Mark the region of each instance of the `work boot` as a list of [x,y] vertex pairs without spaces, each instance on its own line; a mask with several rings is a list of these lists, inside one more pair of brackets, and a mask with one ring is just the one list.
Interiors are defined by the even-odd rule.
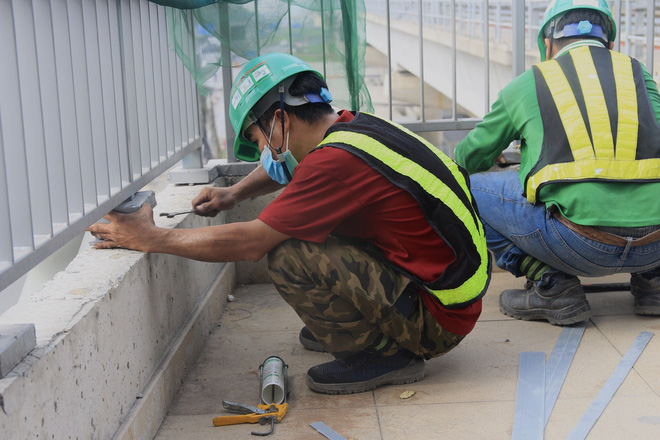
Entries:
[[561,272],[548,271],[536,282],[528,280],[524,289],[516,289],[506,290],[502,292],[499,299],[500,309],[504,314],[522,320],[545,320],[554,325],[569,325],[583,321],[591,317],[591,309],[578,278]]
[[325,352],[325,348],[315,337],[309,328],[305,326],[301,330],[299,334],[299,340],[303,347],[309,350],[320,352]]
[[389,384],[404,384],[416,382],[422,380],[425,375],[425,367],[423,359],[404,349],[400,349],[396,354],[386,357],[382,357],[376,354],[361,352],[342,359],[338,359],[312,367],[307,372],[306,382],[309,388],[315,392],[327,394],[348,394],[366,392],[374,389],[379,386]]
[[660,315],[660,276],[650,277],[640,274],[631,274],[631,292],[634,297],[634,313],[640,315]]

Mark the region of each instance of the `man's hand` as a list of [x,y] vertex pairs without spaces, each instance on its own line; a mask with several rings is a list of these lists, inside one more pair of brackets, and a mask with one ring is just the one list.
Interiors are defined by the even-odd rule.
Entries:
[[140,210],[134,213],[128,214],[123,214],[112,212],[103,217],[111,222],[109,223],[95,223],[86,230],[92,233],[96,237],[105,240],[94,245],[95,249],[124,248],[149,252],[150,245],[154,240],[158,240],[157,234],[159,229],[155,226],[153,218],[153,210],[150,204],[144,204]]
[[229,188],[213,187],[204,187],[198,196],[193,199],[192,204],[193,208],[196,209],[196,214],[203,216],[213,217],[222,211],[233,209],[236,204],[237,200],[234,194],[234,191]]

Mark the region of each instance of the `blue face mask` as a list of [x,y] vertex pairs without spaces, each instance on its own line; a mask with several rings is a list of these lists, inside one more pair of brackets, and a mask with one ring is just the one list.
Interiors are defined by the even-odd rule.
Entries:
[[292,176],[295,168],[298,162],[288,149],[288,141],[289,137],[287,132],[286,141],[286,146],[287,150],[282,154],[278,154],[278,160],[276,161],[273,159],[270,146],[271,139],[274,125],[271,122],[271,128],[267,146],[264,149],[261,155],[260,160],[261,164],[271,179],[275,180],[281,184],[288,184],[291,179],[287,176]]
[[[286,175],[284,170],[283,163],[279,161],[275,161],[272,157],[270,149],[267,146],[263,151],[260,158],[261,164],[271,178],[281,184],[288,184],[289,180]],[[293,170],[297,164],[296,160],[288,150],[280,156],[283,160],[289,172],[289,175],[293,176]]]

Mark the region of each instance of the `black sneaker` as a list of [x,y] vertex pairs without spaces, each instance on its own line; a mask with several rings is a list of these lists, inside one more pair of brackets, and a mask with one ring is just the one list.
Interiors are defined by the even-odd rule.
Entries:
[[364,392],[372,390],[379,386],[389,384],[404,384],[416,382],[422,380],[425,375],[424,359],[406,350],[401,349],[394,355],[387,357],[382,357],[372,353],[361,352],[344,359],[339,359],[312,367],[308,370],[306,381],[309,388],[315,392],[327,394],[348,394]]
[[315,337],[309,328],[305,326],[301,330],[299,334],[299,338],[300,342],[303,346],[305,348],[309,350],[320,352],[325,352],[325,348]]
[[569,325],[583,321],[591,317],[591,309],[578,278],[561,272],[546,272],[538,282],[528,280],[524,289],[516,289],[506,290],[502,292],[499,299],[500,309],[504,314],[522,320],[545,320],[554,325]]
[[649,277],[639,274],[631,274],[631,292],[634,297],[634,313],[640,315],[660,315],[660,276],[653,277]]

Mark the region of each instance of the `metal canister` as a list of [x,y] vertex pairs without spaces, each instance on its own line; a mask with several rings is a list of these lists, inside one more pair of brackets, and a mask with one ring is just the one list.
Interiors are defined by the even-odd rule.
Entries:
[[286,401],[287,395],[287,371],[288,367],[282,359],[277,356],[271,356],[264,361],[260,368],[260,401],[264,404],[280,404]]

